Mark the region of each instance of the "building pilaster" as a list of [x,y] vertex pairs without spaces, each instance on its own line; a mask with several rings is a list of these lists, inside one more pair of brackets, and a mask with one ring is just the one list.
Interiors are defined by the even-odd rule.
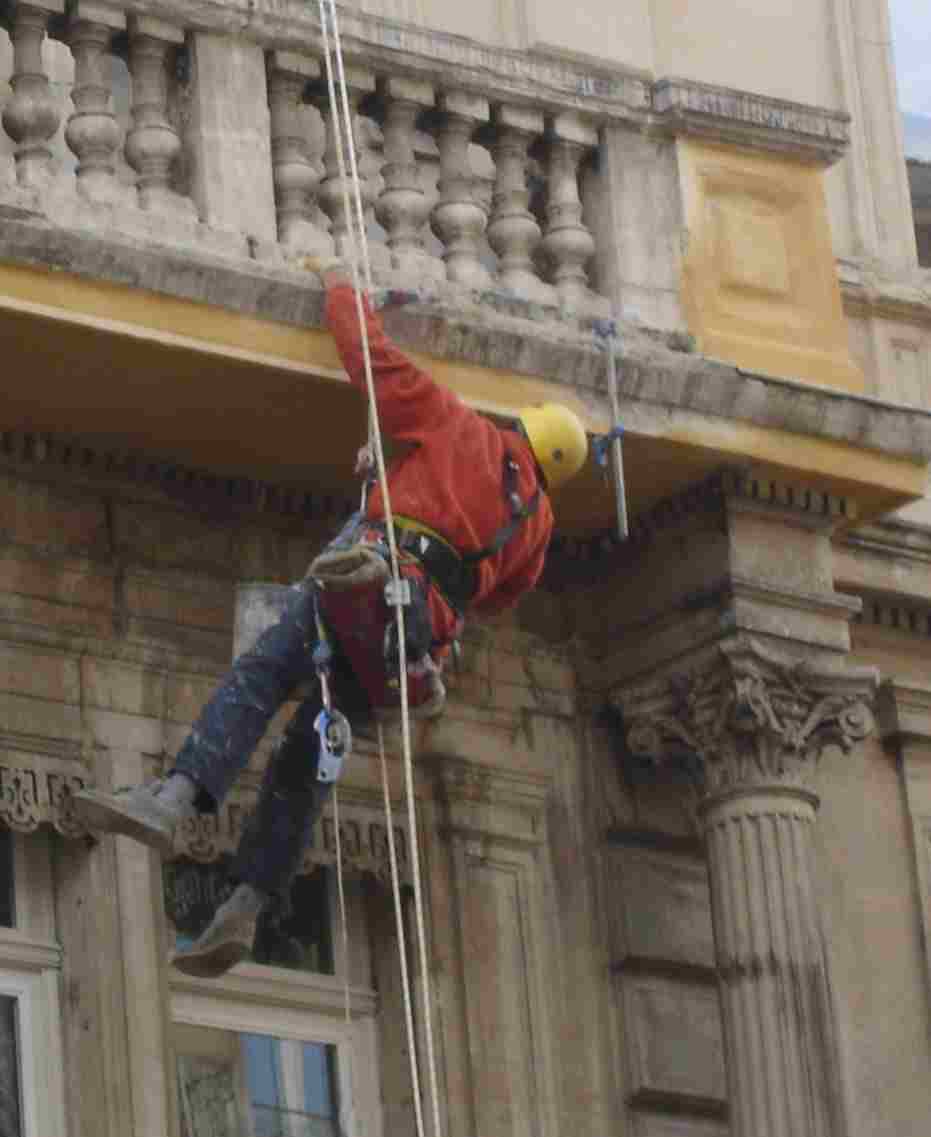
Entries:
[[809,783],[826,746],[837,745],[847,752],[873,729],[871,704],[879,678],[874,669],[853,666],[834,656],[798,658],[739,635],[717,647],[695,668],[625,692],[615,699],[624,717],[626,746],[633,757],[656,764],[685,765],[693,774],[698,819],[707,850],[733,1130],[734,1137],[836,1137],[843,1132],[838,1062],[828,974],[813,876],[813,830],[819,799]]

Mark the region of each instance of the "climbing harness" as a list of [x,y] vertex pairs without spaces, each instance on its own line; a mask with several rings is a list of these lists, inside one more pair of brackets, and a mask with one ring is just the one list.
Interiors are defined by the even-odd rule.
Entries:
[[[530,501],[524,503],[518,491],[519,466],[510,454],[504,454],[502,480],[504,496],[510,511],[509,521],[498,530],[486,546],[474,552],[462,553],[440,533],[420,521],[399,515],[394,518],[395,537],[399,550],[415,560],[459,618],[463,617],[478,590],[478,563],[499,553],[516,534],[522,524],[537,511],[542,493],[538,488]],[[367,523],[383,534],[386,528],[384,523],[376,521]]]
[[[432,1008],[414,793],[405,628],[406,591],[403,587],[376,401],[371,356],[359,279],[360,262],[363,270],[367,295],[373,293],[366,229],[352,123],[335,0],[318,0],[330,105],[345,214],[349,223],[350,268],[361,336],[369,415],[369,443],[384,505],[392,589],[384,598],[395,614],[397,626],[399,699],[401,714],[402,749],[411,854],[415,917],[420,962],[425,1039],[433,1122],[433,1137],[442,1137],[432,1019]],[[392,870],[392,878],[417,1135],[425,1136],[411,995],[406,966],[406,941],[396,857],[394,853],[389,789],[383,730],[378,724],[378,739]],[[344,933],[344,976],[345,1010],[348,1025],[351,1016],[348,968],[347,929],[340,862],[338,863],[341,917]],[[347,148],[353,191],[351,203],[346,164]],[[363,510],[367,490],[363,488]],[[334,811],[338,808],[334,793]]]

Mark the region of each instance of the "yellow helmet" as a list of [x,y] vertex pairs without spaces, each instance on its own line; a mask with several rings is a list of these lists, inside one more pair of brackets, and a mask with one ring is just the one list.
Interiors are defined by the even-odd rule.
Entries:
[[574,476],[583,466],[587,458],[588,442],[584,427],[576,414],[561,404],[545,403],[539,406],[524,408],[519,414],[519,420],[526,434],[534,455],[550,489],[558,487]]

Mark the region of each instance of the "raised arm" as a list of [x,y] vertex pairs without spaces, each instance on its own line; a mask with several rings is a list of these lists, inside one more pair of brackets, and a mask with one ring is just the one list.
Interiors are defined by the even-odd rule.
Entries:
[[[368,335],[377,402],[383,430],[396,440],[415,443],[457,414],[461,414],[465,407],[458,398],[417,367],[387,336],[377,315],[373,313],[367,301],[363,300],[366,327]],[[337,345],[343,365],[352,383],[365,393],[364,353],[353,286],[334,273],[328,273],[327,280],[326,319]]]

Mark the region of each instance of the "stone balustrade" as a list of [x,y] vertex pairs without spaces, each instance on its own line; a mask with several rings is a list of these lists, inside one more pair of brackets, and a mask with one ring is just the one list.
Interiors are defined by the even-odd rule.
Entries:
[[[311,41],[306,52],[272,49],[235,37],[265,68],[265,91],[248,82],[223,90],[201,61],[223,47],[219,33],[205,33],[104,0],[28,0],[7,8],[8,47],[0,40],[0,69],[6,61],[10,90],[2,103],[0,206],[68,228],[105,230],[109,239],[132,238],[286,266],[308,253],[349,252],[349,227],[319,43]],[[581,179],[599,143],[598,120],[575,107],[560,111],[541,103],[496,100],[452,83],[446,88],[420,74],[386,71],[383,52],[376,68],[353,56],[346,67],[371,258],[376,283],[438,292],[500,293],[581,317],[605,313],[607,301],[595,295],[589,273],[595,247],[583,204]],[[267,169],[249,185],[218,185],[218,180],[235,181],[236,151],[249,143],[234,125],[241,116],[236,104],[251,97],[250,122],[260,124],[246,169],[267,152]],[[268,224],[256,223],[266,191]],[[197,85],[212,81],[216,89],[205,94]]]

